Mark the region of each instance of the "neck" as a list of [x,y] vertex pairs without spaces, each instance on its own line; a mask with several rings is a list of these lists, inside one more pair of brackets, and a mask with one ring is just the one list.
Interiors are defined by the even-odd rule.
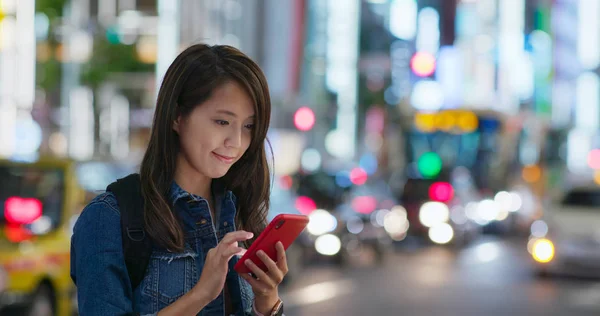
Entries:
[[211,187],[212,179],[201,174],[197,171],[188,163],[186,159],[180,155],[177,159],[177,164],[174,177],[175,182],[185,191],[202,197],[206,199],[210,199],[211,195]]

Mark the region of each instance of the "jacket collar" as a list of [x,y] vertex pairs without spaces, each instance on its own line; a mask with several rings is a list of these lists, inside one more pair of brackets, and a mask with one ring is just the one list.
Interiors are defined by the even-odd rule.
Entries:
[[[170,201],[173,206],[175,206],[176,202],[181,199],[186,201],[195,200],[206,200],[205,198],[188,192],[182,188],[173,180],[171,187],[169,195]],[[215,201],[219,201],[224,198],[232,199],[235,204],[235,197],[232,191],[228,190],[221,181],[213,180],[211,185],[212,193],[215,199]]]

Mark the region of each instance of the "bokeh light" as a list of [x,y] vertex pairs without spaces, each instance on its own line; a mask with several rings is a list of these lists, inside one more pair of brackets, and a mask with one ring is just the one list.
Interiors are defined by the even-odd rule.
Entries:
[[547,263],[551,261],[554,257],[554,244],[548,239],[543,238],[537,240],[533,243],[532,252],[533,258],[537,261],[541,263]]
[[350,180],[353,184],[357,185],[361,185],[365,184],[368,178],[368,175],[366,171],[361,168],[355,168],[351,170],[350,175]]
[[593,169],[596,170],[600,170],[600,149],[595,149],[590,151],[587,157],[588,166]]
[[315,115],[313,110],[307,107],[301,107],[295,112],[294,117],[294,123],[297,129],[301,131],[308,131],[312,129],[315,123]]
[[362,156],[359,163],[361,169],[363,169],[368,175],[372,175],[376,172],[378,168],[378,163],[377,158],[374,154],[367,153]]
[[353,199],[352,204],[353,209],[357,212],[363,214],[369,214],[375,210],[377,206],[377,201],[374,197],[370,196],[358,196]]
[[312,148],[309,148],[304,150],[301,157],[301,164],[303,169],[307,171],[312,172],[318,170],[321,166],[322,160],[320,152],[316,149]]
[[431,54],[427,52],[416,52],[411,59],[411,68],[415,74],[421,77],[426,77],[432,75],[435,71],[436,62],[435,57]]
[[336,184],[340,187],[345,188],[352,186],[352,182],[350,179],[350,173],[347,171],[341,171],[336,174],[335,179]]
[[450,225],[446,223],[442,223],[430,228],[428,234],[431,241],[438,244],[447,244],[453,239],[454,235],[454,231]]
[[450,201],[454,196],[454,190],[451,184],[446,182],[435,182],[430,186],[429,190],[429,194],[430,198],[434,201],[445,202]]
[[424,154],[419,158],[418,163],[418,169],[422,176],[428,178],[432,178],[438,175],[442,168],[442,161],[439,155],[433,152],[429,152]]
[[308,215],[314,211],[317,207],[315,201],[309,197],[305,196],[300,196],[296,198],[295,205],[296,209],[301,213],[305,215]]
[[522,175],[523,179],[527,182],[530,183],[534,183],[540,180],[541,178],[542,172],[541,168],[537,165],[528,165],[524,167],[523,166]]

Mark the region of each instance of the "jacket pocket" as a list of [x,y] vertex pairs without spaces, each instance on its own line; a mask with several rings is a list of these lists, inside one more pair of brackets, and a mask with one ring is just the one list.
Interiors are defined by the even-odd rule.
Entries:
[[198,254],[187,248],[183,253],[175,253],[156,251],[151,255],[148,272],[148,279],[143,290],[144,294],[152,297],[159,310],[171,304],[193,288],[198,279],[198,270],[196,264]]

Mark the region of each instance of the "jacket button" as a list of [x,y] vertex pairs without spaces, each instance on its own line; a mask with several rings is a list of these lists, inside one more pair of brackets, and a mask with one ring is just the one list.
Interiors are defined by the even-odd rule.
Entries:
[[201,221],[196,224],[203,225],[207,223],[207,220],[206,219],[202,219]]
[[225,228],[226,227],[228,226],[228,222],[224,222],[223,224]]

